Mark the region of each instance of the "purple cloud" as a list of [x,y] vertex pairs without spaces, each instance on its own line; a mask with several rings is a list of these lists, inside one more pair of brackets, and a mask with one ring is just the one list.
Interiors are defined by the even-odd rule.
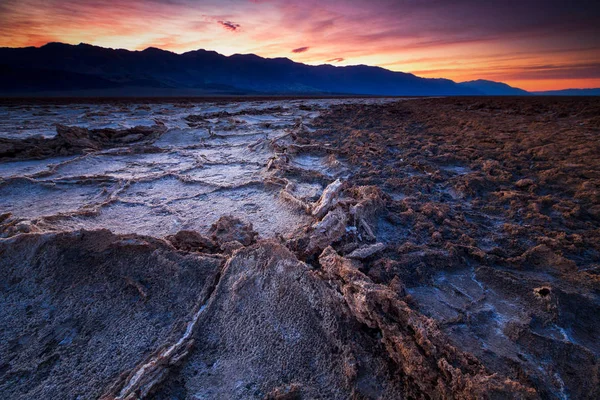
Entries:
[[227,21],[219,20],[220,21],[216,21],[226,29],[232,31],[236,31],[242,26],[239,24],[235,23],[231,21]]
[[300,47],[292,50],[293,53],[302,53],[308,51],[310,47],[306,46],[304,47]]

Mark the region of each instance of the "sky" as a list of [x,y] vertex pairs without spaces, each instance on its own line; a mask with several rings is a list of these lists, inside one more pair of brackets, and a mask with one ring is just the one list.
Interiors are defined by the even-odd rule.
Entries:
[[314,65],[321,64],[346,65],[367,64],[426,77],[445,77],[459,82],[477,79],[500,81],[529,90],[600,87],[600,1],[570,0],[335,0],[209,0],[205,1],[183,0],[0,0],[0,47],[40,46],[49,42],[86,43],[107,47],[135,50],[156,47],[180,53],[201,48],[225,54],[252,53],[265,57],[287,57],[295,61]]

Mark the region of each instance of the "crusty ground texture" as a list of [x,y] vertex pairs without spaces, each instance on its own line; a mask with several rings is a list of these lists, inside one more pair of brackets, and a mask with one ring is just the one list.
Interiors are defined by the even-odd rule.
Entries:
[[[591,98],[442,98],[404,101],[383,105],[337,105],[316,119],[316,133],[297,126],[285,140],[269,143],[279,154],[264,167],[270,172],[269,184],[281,188],[281,197],[313,220],[290,237],[260,239],[249,223],[223,215],[206,235],[186,230],[162,239],[136,235],[116,235],[107,230],[62,232],[49,232],[5,214],[0,217],[0,362],[0,398],[206,399],[314,399],[363,399],[600,398],[600,100]],[[297,169],[289,161],[304,153],[324,156],[332,166],[345,165],[349,173],[339,179]],[[327,186],[318,199],[296,198],[289,189],[291,176],[298,182],[320,181]]]

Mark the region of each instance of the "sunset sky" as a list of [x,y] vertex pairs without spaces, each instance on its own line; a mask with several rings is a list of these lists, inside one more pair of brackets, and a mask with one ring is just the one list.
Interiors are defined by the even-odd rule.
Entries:
[[461,81],[481,78],[500,81],[529,90],[600,87],[600,1],[536,0],[454,0],[348,0],[344,1],[282,0],[235,1],[231,0],[124,0],[118,1],[81,0],[0,0],[0,47],[38,46],[54,41],[76,44],[82,42],[107,47],[140,50],[152,46],[180,53],[200,48],[218,51],[223,54],[254,53],[264,57],[287,57],[295,61],[311,64],[330,63],[336,65],[368,64],[427,77],[443,77]]

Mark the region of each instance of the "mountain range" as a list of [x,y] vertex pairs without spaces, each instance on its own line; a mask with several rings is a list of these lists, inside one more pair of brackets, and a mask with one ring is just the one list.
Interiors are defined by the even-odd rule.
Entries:
[[532,93],[498,82],[480,80],[458,83],[448,79],[434,79],[418,77],[409,73],[389,71],[383,68],[360,65],[355,66],[309,65],[294,62],[286,58],[263,58],[253,54],[237,54],[225,56],[213,51],[199,50],[179,54],[151,47],[141,51],[103,48],[86,44],[72,45],[60,43],[49,43],[40,47],[12,48],[0,48],[0,95],[112,95],[116,96],[209,95],[359,95],[422,96],[455,95],[510,95],[555,94],[559,95],[598,94],[598,90],[573,90],[565,92],[540,92]]

